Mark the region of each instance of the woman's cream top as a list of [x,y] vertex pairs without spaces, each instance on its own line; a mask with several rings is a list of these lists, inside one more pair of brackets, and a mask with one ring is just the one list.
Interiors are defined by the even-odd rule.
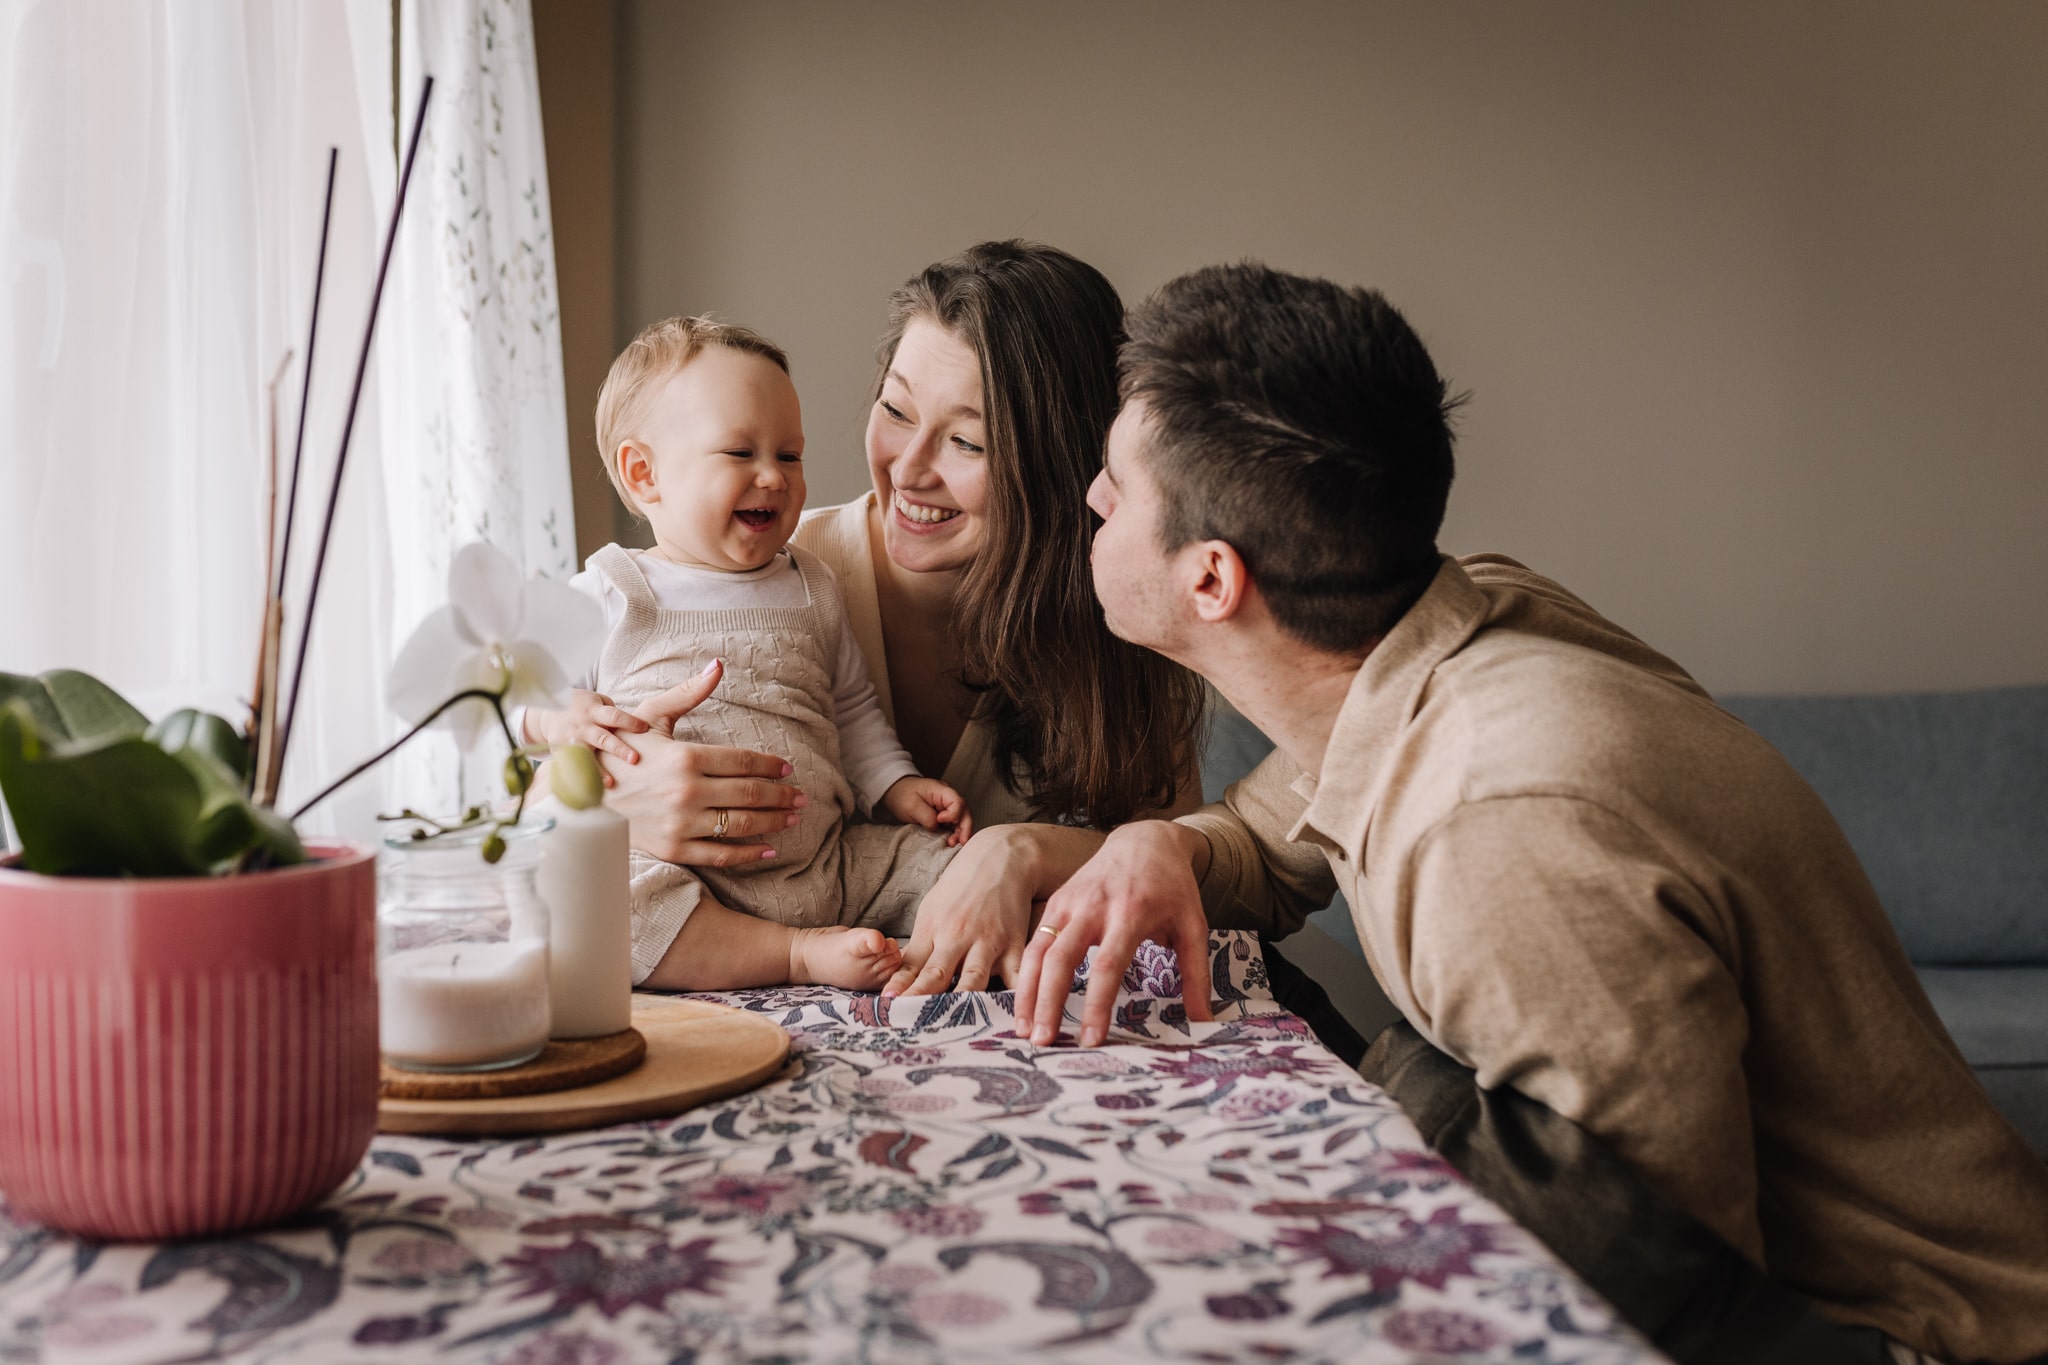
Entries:
[[[877,496],[871,491],[853,502],[806,512],[794,537],[795,544],[817,556],[833,571],[846,614],[883,711],[894,727],[893,685],[887,667],[873,557],[871,515]],[[1032,821],[1029,803],[1006,788],[998,775],[989,729],[977,720],[969,720],[940,779],[960,792],[967,802],[977,828]]]

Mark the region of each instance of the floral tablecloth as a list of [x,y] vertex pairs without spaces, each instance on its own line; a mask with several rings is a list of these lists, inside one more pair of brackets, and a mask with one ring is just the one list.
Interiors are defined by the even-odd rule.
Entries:
[[1407,1119],[1271,1001],[1254,938],[1222,933],[1212,939],[1219,1023],[1189,1024],[1170,957],[1148,944],[1129,974],[1109,1046],[1035,1048],[1012,1037],[1006,992],[883,1000],[812,987],[710,996],[774,1018],[795,1038],[789,1066],[764,1088],[669,1119],[538,1139],[465,1141],[380,1136],[353,1180],[307,1217],[251,1236],[159,1246],[86,1245],[0,1215],[0,1361],[486,1361],[501,1365],[610,1365],[614,1362],[1130,1360],[1620,1362],[1659,1359],[1547,1253],[1426,1150]]

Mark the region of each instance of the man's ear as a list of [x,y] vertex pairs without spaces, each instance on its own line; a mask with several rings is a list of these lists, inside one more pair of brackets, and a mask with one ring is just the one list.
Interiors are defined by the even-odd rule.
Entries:
[[1251,589],[1250,575],[1239,553],[1228,543],[1217,539],[1192,544],[1184,552],[1188,559],[1190,596],[1198,619],[1209,622],[1222,622],[1235,617],[1244,607]]
[[614,464],[621,484],[635,504],[648,504],[660,501],[651,453],[637,441],[628,440],[620,443],[614,455]]

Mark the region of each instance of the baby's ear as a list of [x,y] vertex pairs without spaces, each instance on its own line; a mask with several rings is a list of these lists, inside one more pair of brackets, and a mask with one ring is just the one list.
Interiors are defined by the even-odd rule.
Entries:
[[614,465],[620,485],[626,490],[629,500],[636,504],[658,502],[659,495],[651,453],[638,442],[627,440],[620,443],[614,455]]

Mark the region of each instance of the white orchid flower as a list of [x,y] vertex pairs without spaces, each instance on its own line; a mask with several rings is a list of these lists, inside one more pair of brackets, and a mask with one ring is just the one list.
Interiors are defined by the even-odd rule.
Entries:
[[[410,724],[418,724],[455,694],[476,688],[498,694],[509,707],[551,704],[570,687],[569,667],[580,669],[596,658],[604,637],[603,611],[591,599],[565,585],[542,578],[523,579],[510,556],[488,544],[476,541],[459,549],[449,569],[449,603],[429,614],[414,631],[395,660],[387,680],[387,704]],[[438,722],[451,728],[466,751],[494,717],[487,702],[475,698],[445,711]]]

